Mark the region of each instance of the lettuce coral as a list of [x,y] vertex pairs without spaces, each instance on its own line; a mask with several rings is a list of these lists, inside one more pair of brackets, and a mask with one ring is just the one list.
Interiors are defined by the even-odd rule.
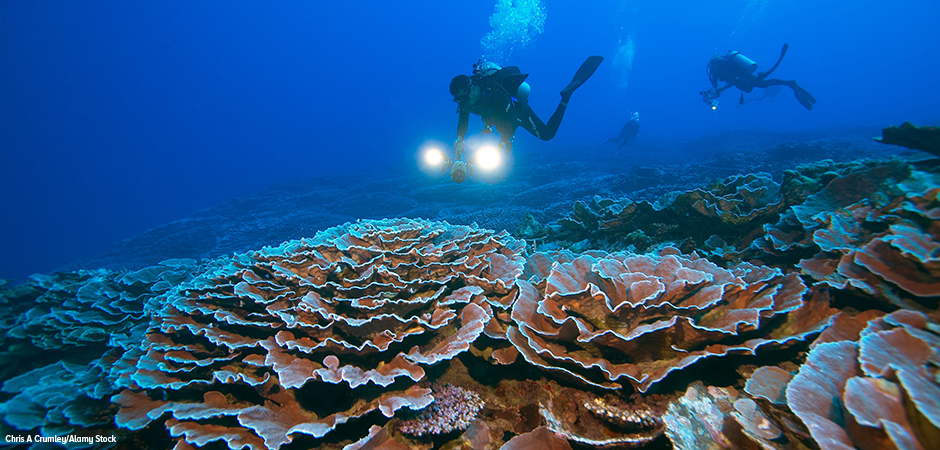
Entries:
[[[431,390],[416,385],[426,377],[425,367],[448,360],[468,349],[490,320],[491,304],[499,306],[522,272],[524,244],[508,235],[470,227],[415,220],[364,221],[324,231],[312,239],[286,242],[280,246],[219,261],[215,268],[174,290],[146,337],[144,352],[115,401],[121,405],[116,422],[125,428],[140,429],[169,412],[172,417],[164,423],[171,435],[194,445],[223,440],[232,448],[277,449],[302,434],[319,439],[341,424],[376,411],[389,418],[400,408],[422,409],[435,400]],[[324,402],[316,400],[325,394],[354,400]]]
[[940,409],[937,405],[940,389],[935,373],[937,356],[940,352],[940,328],[924,314],[907,310],[901,310],[871,321],[857,341],[845,340],[824,343],[814,347],[803,366],[787,387],[787,401],[791,409],[808,427],[813,437],[822,448],[928,448],[940,435]]
[[[802,339],[827,327],[835,311],[828,308],[828,300],[816,294],[803,300],[807,288],[797,275],[744,263],[725,269],[695,255],[686,256],[671,247],[656,254],[637,255],[623,253],[607,254],[600,252],[578,255],[566,253],[542,261],[552,261],[552,265],[534,271],[546,274],[535,289],[522,289],[512,309],[512,326],[506,336],[529,363],[599,388],[618,389],[622,378],[644,392],[675,370],[679,370],[706,358],[731,354],[754,354],[759,347],[772,343],[780,344]],[[782,321],[772,319],[788,317]]]

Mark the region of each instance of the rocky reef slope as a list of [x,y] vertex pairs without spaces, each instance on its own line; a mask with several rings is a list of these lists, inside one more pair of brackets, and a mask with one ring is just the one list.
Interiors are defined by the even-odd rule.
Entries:
[[274,186],[255,194],[236,198],[117,243],[109,252],[65,266],[62,270],[85,268],[142,268],[170,258],[208,258],[274,245],[354,220],[405,217],[444,220],[454,224],[476,224],[490,229],[516,231],[529,214],[542,224],[565,217],[577,201],[590,202],[594,196],[654,200],[667,193],[687,191],[736,174],[765,173],[781,182],[785,171],[798,165],[828,158],[837,162],[912,152],[902,148],[882,145],[872,140],[881,130],[864,128],[795,133],[760,131],[738,131],[707,136],[688,142],[637,139],[631,146],[616,154],[611,149],[573,148],[550,151],[538,145],[517,148],[512,173],[502,181],[490,183],[471,180],[457,185],[445,177],[431,178],[410,164],[374,173],[318,176]]

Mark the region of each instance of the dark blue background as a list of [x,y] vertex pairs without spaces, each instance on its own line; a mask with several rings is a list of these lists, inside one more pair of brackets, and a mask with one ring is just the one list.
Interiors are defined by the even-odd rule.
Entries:
[[[425,139],[453,140],[457,115],[446,86],[454,75],[467,72],[484,51],[479,41],[489,30],[493,1],[334,2],[160,1],[0,1],[0,278],[16,279],[104,251],[115,242],[223,200],[275,183],[329,173],[347,173],[352,183],[364,172],[410,160]],[[617,133],[631,110],[642,112],[643,136],[679,140],[732,129],[806,130],[859,125],[937,124],[940,118],[939,1],[795,1],[655,2],[546,0],[544,32],[506,61],[530,73],[532,107],[546,120],[558,101],[558,93],[588,54],[608,57],[593,79],[575,94],[559,134],[547,144],[521,132],[517,150],[528,152],[597,143]],[[814,111],[805,111],[786,89],[774,102],[755,102],[736,108],[737,91],[729,91],[716,111],[708,110],[696,93],[709,85],[703,69],[710,55],[738,49],[768,69],[786,41],[791,49],[774,77],[796,80],[819,99]],[[633,69],[628,73],[613,63],[617,47],[629,37],[635,42]]]

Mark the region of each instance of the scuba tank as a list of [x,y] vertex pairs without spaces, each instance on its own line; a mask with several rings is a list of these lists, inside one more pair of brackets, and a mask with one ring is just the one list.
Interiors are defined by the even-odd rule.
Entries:
[[739,52],[733,51],[724,57],[737,72],[744,74],[751,74],[757,70],[758,64]]
[[735,51],[730,51],[725,55],[721,56],[717,55],[713,55],[706,67],[706,72],[711,83],[714,88],[718,87],[719,81],[731,81],[745,75],[750,74],[757,70],[758,64],[739,52]]
[[519,103],[520,102],[525,103],[530,93],[531,89],[527,82],[522,82],[517,88],[515,97]]
[[[525,103],[531,91],[531,87],[524,80],[527,75],[521,74],[517,67],[509,67],[506,69],[513,69],[508,76],[495,77],[495,83],[516,102]],[[473,80],[481,80],[492,75],[504,75],[499,72],[503,70],[503,67],[496,63],[479,59],[473,66]],[[522,81],[516,84],[511,81],[507,84],[508,78],[512,78],[517,81],[521,78]]]

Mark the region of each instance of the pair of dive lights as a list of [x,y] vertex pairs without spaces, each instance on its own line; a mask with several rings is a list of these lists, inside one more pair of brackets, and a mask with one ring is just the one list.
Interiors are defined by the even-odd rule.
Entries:
[[450,176],[453,181],[457,183],[461,183],[466,180],[468,176],[472,175],[475,166],[484,171],[491,171],[496,169],[503,165],[503,157],[496,147],[491,145],[484,145],[474,151],[472,158],[468,161],[463,161],[460,154],[456,158],[449,155],[439,147],[431,147],[424,150],[423,158],[426,166],[434,168],[440,167],[441,173],[450,172]]

